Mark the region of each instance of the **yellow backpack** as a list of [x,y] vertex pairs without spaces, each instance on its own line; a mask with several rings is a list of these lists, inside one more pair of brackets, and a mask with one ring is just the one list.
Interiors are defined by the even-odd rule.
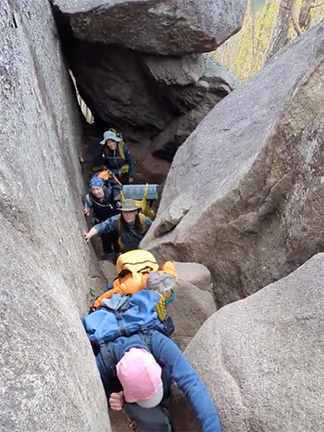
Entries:
[[116,264],[116,271],[119,276],[123,273],[132,273],[133,277],[139,273],[145,273],[153,271],[158,271],[159,266],[153,254],[145,250],[137,249],[122,254],[119,257]]
[[[134,200],[136,204],[141,210],[142,213],[146,216],[154,220],[155,214],[154,210],[150,207],[149,202],[147,201],[148,183],[146,183],[146,186],[144,191],[143,198],[140,200]],[[125,200],[125,198],[122,191],[120,193],[121,200],[120,200],[122,204]]]

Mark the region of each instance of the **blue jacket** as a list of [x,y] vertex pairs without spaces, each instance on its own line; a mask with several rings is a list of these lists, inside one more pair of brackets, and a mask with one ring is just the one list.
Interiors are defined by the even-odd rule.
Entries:
[[89,156],[85,158],[85,163],[91,162],[100,165],[104,165],[110,170],[117,174],[120,169],[125,165],[129,165],[129,172],[128,170],[129,177],[134,178],[134,166],[132,158],[129,150],[124,144],[123,148],[125,159],[121,158],[119,151],[118,144],[115,150],[110,150],[105,146],[101,151]]
[[[196,371],[192,369],[182,352],[172,340],[158,331],[151,331],[151,351],[142,338],[137,334],[130,337],[121,337],[115,340],[111,347],[112,347],[115,363],[117,364],[127,350],[133,347],[143,348],[151,352],[158,363],[164,368],[168,369],[173,379],[189,400],[197,418],[201,426],[203,432],[221,432],[221,427],[219,418],[215,407],[209,395],[205,386],[200,380]],[[98,367],[102,378],[107,396],[113,392],[121,390],[121,386],[118,380],[112,376],[108,380],[105,374],[105,367],[100,353],[96,358]]]
[[[136,230],[135,226],[126,226],[118,233],[121,240],[122,245],[121,252],[126,252],[135,249],[137,249],[140,242],[153,222],[149,217],[145,217],[145,227],[144,231],[140,231]],[[98,233],[99,234],[112,232],[118,230],[118,222],[121,215],[117,215],[112,217],[101,223],[94,226]]]

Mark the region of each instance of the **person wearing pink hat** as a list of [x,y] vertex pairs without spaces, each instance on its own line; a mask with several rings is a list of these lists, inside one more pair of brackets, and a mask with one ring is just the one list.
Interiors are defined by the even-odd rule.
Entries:
[[[171,381],[173,379],[188,398],[199,422],[203,432],[221,432],[221,427],[217,411],[204,385],[201,381],[196,371],[192,369],[178,346],[168,337],[156,330],[152,330],[144,335],[140,333],[127,337],[119,337],[114,341],[106,344],[106,356],[101,349],[95,358],[105,390],[110,408],[117,411],[125,408],[129,416],[138,423],[141,432],[171,432],[171,426],[168,418],[161,406],[161,402],[169,396]],[[114,369],[111,364],[108,359],[113,359]]]
[[144,408],[152,408],[159,405],[163,397],[162,368],[155,360],[153,356],[147,350],[140,348],[132,348],[126,352],[122,358],[118,363],[116,367],[117,376],[124,390],[124,399],[129,403],[136,403]]

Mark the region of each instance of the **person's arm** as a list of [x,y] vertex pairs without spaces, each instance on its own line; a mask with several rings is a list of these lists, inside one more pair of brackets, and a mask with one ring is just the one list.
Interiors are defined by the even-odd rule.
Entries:
[[116,230],[118,225],[118,221],[119,215],[116,215],[109,218],[103,222],[96,225],[94,227],[97,231],[98,234],[100,234],[112,232]]
[[83,211],[86,216],[89,216],[91,212],[92,206],[93,208],[92,201],[89,194],[87,194],[84,201],[84,207]]
[[175,267],[173,262],[171,261],[167,261],[163,264],[162,269],[162,271],[169,274],[175,278],[177,281],[177,275]]
[[100,165],[103,161],[102,151],[89,155],[88,155],[85,157],[79,156],[79,159],[80,163],[91,163]]
[[147,279],[149,274],[140,274],[137,280],[132,277],[130,277],[124,282],[120,284],[116,287],[110,289],[96,299],[93,304],[91,310],[93,311],[97,309],[98,307],[104,305],[103,300],[111,298],[115,294],[133,294],[145,288]]
[[128,280],[114,288],[111,289],[107,291],[96,299],[93,304],[91,308],[92,311],[95,311],[96,309],[104,304],[103,300],[111,298],[113,294],[133,294],[141,289],[133,278],[129,278]]
[[97,224],[93,227],[92,227],[88,233],[84,230],[83,231],[83,235],[86,242],[88,243],[92,237],[98,234],[106,233],[114,231],[117,228],[118,224],[118,219],[119,215],[118,215],[107,219],[107,220],[99,224]]
[[129,179],[134,179],[134,166],[131,154],[129,149],[128,149],[125,145],[124,150],[125,157],[129,166]]
[[106,364],[103,359],[101,352],[96,356],[96,362],[104,388],[109,406],[114,410],[120,410],[120,407],[123,403],[123,396],[122,387],[117,377],[113,373],[113,368],[110,367],[108,370]]
[[200,424],[203,432],[221,432],[221,426],[217,411],[210,396],[205,386],[201,381],[196,371],[192,369],[185,357],[178,347],[171,339],[157,331],[152,331],[152,352],[156,360],[160,361],[170,370],[171,376],[190,401],[191,405]]
[[124,402],[124,392],[122,391],[120,392],[115,392],[111,393],[108,399],[108,404],[110,408],[114,411],[118,411],[122,410]]
[[86,230],[83,230],[82,233],[84,238],[87,244],[89,242],[92,237],[98,234],[98,231],[96,230],[96,226],[95,226],[93,227],[88,231],[90,232],[86,232]]

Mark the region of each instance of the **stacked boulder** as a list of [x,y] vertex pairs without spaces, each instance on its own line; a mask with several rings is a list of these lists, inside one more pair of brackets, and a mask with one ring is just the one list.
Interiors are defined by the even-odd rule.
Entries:
[[179,0],[174,2],[158,1],[139,1],[85,0],[81,1],[53,0],[53,3],[70,67],[74,73],[80,93],[94,114],[95,118],[122,129],[127,139],[143,143],[153,140],[152,151],[171,160],[177,148],[195,128],[202,119],[219,101],[236,87],[237,81],[231,74],[217,63],[211,55],[201,53],[212,51],[241,28],[244,16],[247,0],[202,0],[198,2]]
[[107,403],[91,347],[81,322],[81,316],[87,312],[92,295],[96,296],[103,285],[95,260],[81,236],[84,219],[82,213],[81,193],[84,187],[79,166],[77,145],[81,142],[81,130],[76,103],[61,52],[57,32],[50,5],[46,1],[18,2],[2,0],[0,10],[0,44],[2,48],[0,59],[1,150],[0,165],[0,220],[1,226],[0,249],[0,324],[1,342],[0,365],[0,428],[2,432],[91,431],[110,432]]
[[212,274],[214,282],[214,293],[219,306],[247,296],[268,284],[290,273],[316,253],[324,250],[323,212],[324,206],[324,94],[323,90],[324,74],[324,23],[322,22],[292,44],[268,64],[266,68],[230,95],[209,113],[178,151],[169,172],[164,188],[158,214],[141,246],[150,249],[158,258],[200,262],[208,267]]
[[[223,432],[289,432],[322,431],[324,423],[324,296],[324,254],[317,254],[289,276],[268,286],[246,299],[227,305],[207,320],[186,349],[185,354],[206,385],[219,411]],[[175,389],[171,406],[171,420],[176,431],[181,432],[196,432],[200,429],[187,401],[181,392]]]

